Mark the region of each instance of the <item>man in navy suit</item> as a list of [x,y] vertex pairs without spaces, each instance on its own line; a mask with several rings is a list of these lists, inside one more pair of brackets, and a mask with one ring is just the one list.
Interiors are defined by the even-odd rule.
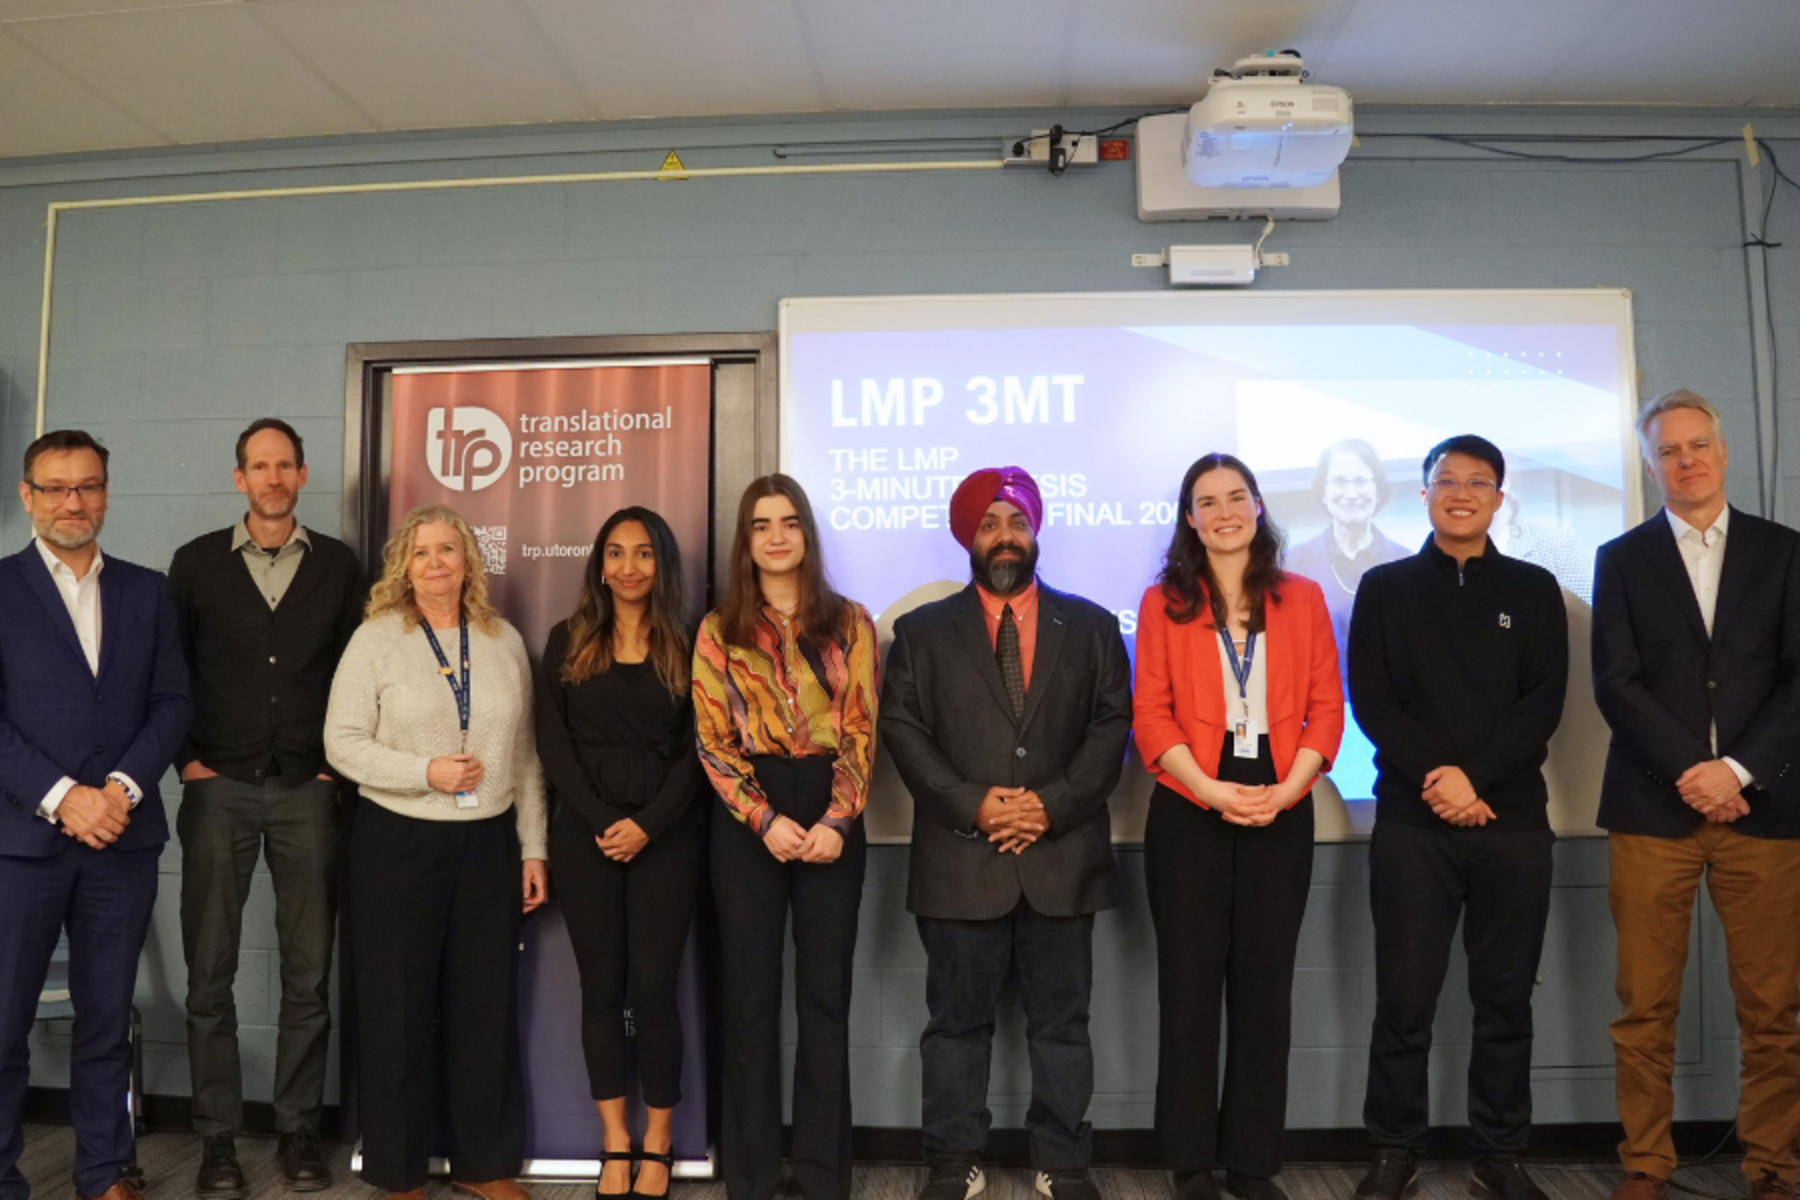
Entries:
[[187,732],[192,710],[174,603],[160,574],[101,554],[97,542],[106,511],[108,452],[85,431],[55,431],[28,447],[19,492],[36,537],[22,552],[0,560],[0,892],[0,1134],[0,1200],[25,1200],[31,1189],[18,1167],[29,1073],[28,1039],[52,952],[64,928],[70,936],[69,982],[75,1013],[70,1059],[70,1109],[76,1137],[75,1194],[84,1200],[140,1200],[124,1173],[131,1161],[133,1135],[126,1107],[131,1062],[129,1015],[136,973],[157,889],[157,863],[168,831],[157,787]]
[[1596,699],[1612,730],[1597,822],[1609,832],[1609,896],[1619,940],[1616,990],[1624,1011],[1613,1023],[1618,1111],[1625,1135],[1618,1151],[1627,1174],[1613,1200],[1660,1200],[1677,1161],[1671,1134],[1676,1026],[1694,897],[1704,877],[1722,926],[1743,1054],[1737,1129],[1753,1200],[1792,1200],[1800,1123],[1800,714],[1800,533],[1730,507],[1725,496],[1727,449],[1716,410],[1696,393],[1678,390],[1646,405],[1636,422],[1645,464],[1665,495],[1665,508],[1599,550],[1595,579],[1593,654]]

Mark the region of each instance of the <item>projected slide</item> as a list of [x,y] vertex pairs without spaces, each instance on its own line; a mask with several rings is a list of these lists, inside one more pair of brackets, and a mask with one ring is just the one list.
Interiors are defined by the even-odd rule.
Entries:
[[[1566,590],[1578,637],[1571,695],[1573,728],[1597,737],[1584,665],[1593,550],[1636,518],[1639,472],[1630,433],[1632,367],[1628,297],[1617,291],[1032,296],[791,300],[783,304],[781,462],[812,496],[838,588],[866,604],[886,632],[897,614],[967,583],[968,557],[948,533],[948,496],[970,469],[1017,463],[1038,477],[1046,501],[1040,574],[1050,585],[1079,593],[1118,613],[1129,644],[1142,591],[1156,574],[1180,507],[1176,491],[1188,463],[1210,450],[1235,452],[1258,474],[1269,513],[1287,534],[1286,568],[1315,579],[1325,591],[1342,650],[1357,584],[1371,566],[1416,552],[1430,531],[1420,494],[1422,454],[1449,433],[1479,432],[1508,455],[1507,503],[1493,531],[1500,550],[1548,567]],[[1367,828],[1373,779],[1370,745],[1352,723],[1330,777],[1346,805],[1320,821],[1332,837]],[[1590,828],[1602,743],[1552,755],[1553,814],[1564,829]],[[907,798],[876,795],[870,832],[903,838],[911,816]],[[1115,801],[1115,833],[1128,839],[1148,785],[1136,771]]]

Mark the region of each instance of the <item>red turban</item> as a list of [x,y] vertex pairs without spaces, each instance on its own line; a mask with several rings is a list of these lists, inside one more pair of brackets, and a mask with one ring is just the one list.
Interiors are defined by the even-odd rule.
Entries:
[[966,548],[970,547],[988,509],[995,501],[1006,501],[1020,510],[1028,520],[1035,536],[1042,524],[1043,508],[1038,486],[1033,478],[1022,467],[1009,466],[975,471],[959,484],[950,501],[950,525],[954,538]]

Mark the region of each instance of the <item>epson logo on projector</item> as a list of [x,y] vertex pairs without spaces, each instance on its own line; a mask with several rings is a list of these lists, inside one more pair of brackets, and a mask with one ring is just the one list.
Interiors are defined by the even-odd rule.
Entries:
[[460,406],[453,408],[434,408],[427,412],[425,458],[432,477],[454,491],[479,491],[496,482],[505,471],[512,457],[512,436],[504,420],[494,412],[480,406]]

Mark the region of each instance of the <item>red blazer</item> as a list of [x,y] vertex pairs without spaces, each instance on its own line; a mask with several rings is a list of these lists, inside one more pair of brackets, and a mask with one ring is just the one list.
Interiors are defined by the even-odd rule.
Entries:
[[[1216,630],[1201,616],[1183,625],[1170,621],[1165,612],[1167,602],[1159,584],[1145,592],[1138,611],[1134,701],[1134,736],[1142,759],[1158,781],[1199,804],[1198,799],[1156,763],[1171,747],[1185,743],[1206,775],[1216,777],[1227,722],[1225,692]],[[1329,766],[1339,747],[1345,715],[1338,655],[1330,619],[1320,587],[1309,579],[1289,574],[1283,577],[1280,602],[1266,605],[1266,632],[1259,637],[1259,650],[1265,645],[1270,750],[1278,776],[1285,779],[1301,747],[1316,750]]]

